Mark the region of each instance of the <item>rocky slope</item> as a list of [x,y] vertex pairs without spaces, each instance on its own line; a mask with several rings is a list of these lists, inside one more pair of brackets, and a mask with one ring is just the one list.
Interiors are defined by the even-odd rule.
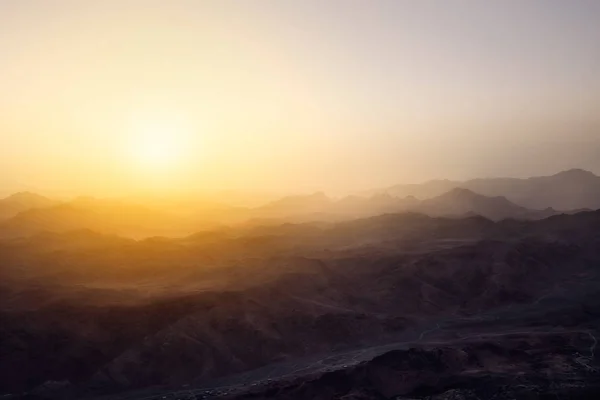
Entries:
[[482,218],[450,219],[432,218],[416,214],[390,215],[335,224],[315,225],[287,225],[199,235],[183,239],[128,240],[85,232],[7,241],[0,244],[2,282],[0,286],[0,389],[6,393],[55,393],[47,387],[52,382],[69,382],[61,386],[57,396],[64,398],[64,390],[77,399],[84,393],[108,393],[152,386],[204,385],[214,379],[312,355],[385,345],[407,339],[415,340],[441,322],[481,315],[508,307],[520,310],[558,295],[568,298],[591,291],[580,285],[598,280],[600,216],[599,212],[559,216],[539,221],[505,221],[496,223]]

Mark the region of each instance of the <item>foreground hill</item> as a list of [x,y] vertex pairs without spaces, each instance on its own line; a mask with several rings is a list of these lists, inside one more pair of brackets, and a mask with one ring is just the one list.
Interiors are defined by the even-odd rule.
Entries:
[[[491,221],[478,216],[463,219],[433,218],[417,214],[387,215],[338,223],[287,225],[207,232],[182,239],[157,238],[137,241],[96,234],[87,231],[0,241],[0,391],[35,398],[84,398],[105,393],[114,399],[117,392],[140,388],[125,398],[186,398],[210,392],[207,396],[245,396],[245,384],[278,385],[276,390],[257,396],[283,398],[340,398],[355,391],[380,392],[377,396],[414,395],[419,385],[432,385],[427,379],[443,370],[445,383],[434,391],[443,392],[482,362],[481,373],[494,370],[493,359],[502,365],[517,364],[526,372],[536,365],[563,357],[564,345],[538,347],[541,339],[532,339],[531,351],[544,350],[546,358],[535,358],[524,346],[500,343],[500,349],[462,348],[460,338],[511,331],[526,332],[551,330],[557,325],[574,333],[566,339],[586,360],[573,355],[567,371],[583,385],[594,383],[574,366],[578,360],[590,366],[591,337],[598,328],[594,310],[599,300],[600,211],[531,221]],[[442,334],[445,341],[459,341],[442,352],[456,364],[439,364],[439,351],[417,350],[418,359],[431,360],[419,366],[394,362],[395,354],[362,367],[349,367],[401,346],[420,348]],[[410,386],[393,386],[393,371],[404,368],[417,376]],[[319,374],[340,369],[348,372],[321,379]],[[298,392],[289,378],[300,379],[306,393]],[[368,365],[374,365],[368,379],[362,377]],[[216,392],[204,388],[213,386],[227,387]],[[398,352],[399,361],[407,358]]]
[[[326,399],[387,399],[466,400],[489,399],[500,400],[552,398],[585,399],[597,398],[600,393],[600,380],[595,372],[599,364],[594,358],[589,346],[594,344],[594,337],[585,330],[548,333],[532,331],[523,333],[506,331],[501,333],[471,335],[465,334],[462,340],[441,339],[434,343],[393,350],[350,367],[314,372],[307,376],[266,382],[259,386],[234,390],[221,396],[230,399],[295,399],[299,400]],[[181,391],[178,398],[185,398],[185,392]]]

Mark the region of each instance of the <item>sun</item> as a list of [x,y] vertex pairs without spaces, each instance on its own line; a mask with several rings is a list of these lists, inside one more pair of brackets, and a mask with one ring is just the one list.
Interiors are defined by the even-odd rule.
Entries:
[[129,146],[129,152],[135,163],[140,167],[146,170],[171,170],[184,161],[186,149],[188,148],[190,132],[180,121],[172,119],[161,119],[154,117],[136,121],[133,125]]
[[144,166],[157,167],[165,167],[174,164],[181,155],[181,146],[178,142],[178,138],[174,136],[172,132],[166,131],[158,131],[151,130],[141,135],[134,149],[136,161]]

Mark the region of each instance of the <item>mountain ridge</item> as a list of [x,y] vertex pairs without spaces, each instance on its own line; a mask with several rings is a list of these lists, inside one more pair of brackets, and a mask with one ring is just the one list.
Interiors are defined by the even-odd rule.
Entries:
[[[126,399],[163,398],[162,390],[181,391],[182,385],[209,385],[217,379],[271,365],[267,372],[247,380],[268,383],[282,366],[292,371],[302,370],[305,357],[319,357],[305,366],[319,370],[352,370],[359,360],[352,351],[369,361],[378,355],[369,349],[409,342],[421,348],[428,339],[438,338],[464,345],[463,337],[479,342],[486,331],[494,342],[513,332],[532,332],[532,343],[546,336],[541,329],[554,324],[579,333],[569,354],[590,348],[593,317],[597,315],[600,249],[600,210],[533,221],[491,221],[481,217],[459,219],[431,217],[415,213],[391,214],[318,226],[291,224],[222,235],[131,241],[83,232],[68,235],[50,234],[22,240],[0,240],[0,335],[0,393],[38,393],[38,398],[78,399],[132,389],[157,390],[157,397],[142,394]],[[551,339],[543,350],[549,363],[562,342]],[[492,362],[498,356],[485,345],[472,355]],[[508,367],[513,360],[509,347],[500,350]],[[424,375],[419,365],[411,365],[407,372]],[[436,369],[424,364],[427,377],[436,373]],[[522,340],[515,343],[522,351],[530,348]],[[389,395],[403,394],[390,386]],[[233,377],[231,382],[239,384],[246,380]],[[503,339],[496,346],[502,347],[510,343]]]
[[[422,184],[398,185],[364,196],[352,195],[340,198],[330,198],[323,191],[305,195],[287,196],[258,207],[248,208],[199,203],[198,207],[166,202],[146,206],[143,201],[135,202],[122,199],[101,199],[90,197],[81,197],[61,202],[28,192],[17,193],[0,201],[0,237],[20,237],[47,231],[61,232],[66,230],[85,229],[136,237],[166,235],[182,236],[217,226],[236,226],[241,224],[249,226],[274,225],[290,222],[334,222],[391,213],[415,212],[428,215],[459,218],[467,216],[479,215],[496,221],[504,219],[539,219],[562,213],[572,213],[600,208],[600,178],[591,172],[580,169],[572,169],[549,176],[523,179],[513,178],[480,178],[462,182],[447,180],[434,180]],[[527,203],[536,207],[523,206]]]
[[465,188],[486,196],[503,196],[520,206],[536,210],[542,210],[550,207],[562,211],[587,208],[594,209],[600,208],[600,177],[589,171],[575,168],[569,170],[561,171],[553,175],[524,178],[512,178],[508,177],[496,178],[476,178],[464,181],[448,180],[433,180],[418,184],[401,184],[366,192],[367,193],[387,193],[395,196],[404,197],[410,195],[423,199],[434,197],[457,187]]
[[0,200],[0,220],[13,217],[20,212],[35,208],[42,208],[49,207],[58,203],[57,201],[48,198],[35,193],[25,191],[27,192],[18,192],[11,195]]

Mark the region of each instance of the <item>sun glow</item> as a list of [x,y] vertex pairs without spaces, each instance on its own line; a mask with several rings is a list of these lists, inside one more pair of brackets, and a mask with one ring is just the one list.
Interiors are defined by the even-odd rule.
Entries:
[[171,170],[185,161],[186,156],[186,152],[190,145],[191,131],[182,121],[175,119],[144,118],[136,120],[133,126],[129,149],[130,155],[138,166],[147,170]]

